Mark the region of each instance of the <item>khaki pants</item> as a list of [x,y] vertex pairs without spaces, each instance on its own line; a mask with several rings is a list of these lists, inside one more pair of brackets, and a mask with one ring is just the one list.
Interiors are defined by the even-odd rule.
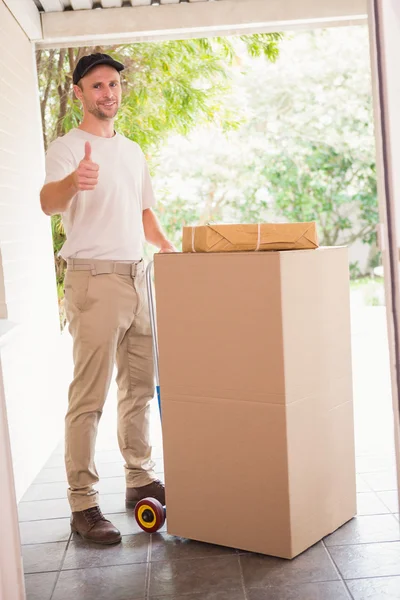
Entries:
[[70,259],[68,265],[65,281],[65,303],[69,329],[73,339],[74,376],[69,389],[69,405],[66,417],[66,436],[65,459],[69,487],[68,496],[72,511],[80,511],[98,505],[98,492],[92,488],[99,480],[94,460],[95,446],[98,425],[109,388],[115,362],[117,366],[118,403],[118,439],[121,452],[124,458],[127,487],[140,487],[148,484],[155,479],[149,441],[149,416],[150,402],[154,394],[154,377],[151,333],[145,282],[144,262],[124,263],[79,259]]

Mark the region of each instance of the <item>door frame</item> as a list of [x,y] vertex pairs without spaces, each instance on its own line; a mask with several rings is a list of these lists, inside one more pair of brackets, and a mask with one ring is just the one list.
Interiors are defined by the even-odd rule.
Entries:
[[396,0],[368,0],[368,17],[375,133],[377,168],[378,200],[380,221],[378,229],[378,238],[383,260],[386,307],[391,379],[398,495],[400,504],[400,300],[399,251],[398,240],[400,236],[399,220],[400,216],[400,182],[396,177],[395,169],[396,159],[400,161],[400,121],[393,118],[393,103],[399,95],[391,69],[396,50],[400,50],[400,39],[395,28],[400,29],[400,7]]
[[[379,212],[380,216],[379,235],[383,259],[391,374],[397,473],[400,482],[400,313],[399,261],[398,236],[396,222],[400,208],[396,211],[396,200],[398,195],[400,207],[400,187],[395,186],[393,137],[397,134],[400,141],[400,128],[396,131],[391,117],[393,109],[389,100],[393,93],[389,68],[387,58],[391,48],[395,48],[396,41],[387,28],[387,14],[397,0],[368,0],[368,19],[370,39],[372,83],[376,145],[378,190]],[[0,539],[0,590],[8,600],[23,600],[25,596],[19,530],[13,479],[13,473],[5,406],[0,363],[0,438],[1,474],[0,489],[1,503],[3,507],[2,532]],[[279,23],[280,31],[293,29],[291,24]],[[302,28],[308,28],[307,22],[302,22]],[[315,23],[309,23],[310,28],[315,27]],[[398,12],[400,28],[400,9]],[[202,34],[208,35],[203,29]],[[226,35],[232,33],[227,30]],[[398,44],[400,50],[400,37]]]

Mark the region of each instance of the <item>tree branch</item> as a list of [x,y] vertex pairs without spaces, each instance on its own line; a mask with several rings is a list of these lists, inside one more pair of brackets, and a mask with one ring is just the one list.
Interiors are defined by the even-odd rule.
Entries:
[[39,74],[41,66],[41,63],[43,55],[43,50],[40,49],[36,51],[36,60],[37,70],[38,74]]
[[41,111],[42,127],[45,149],[47,149],[48,140],[47,137],[46,116],[46,112],[47,104],[53,80],[54,72],[54,62],[55,50],[50,50],[47,63],[47,68],[45,74],[46,81],[46,85],[42,99],[40,105]]
[[359,232],[354,234],[345,240],[346,245],[350,245],[351,244],[357,240],[362,240],[363,237],[367,234],[371,233],[376,230],[374,225],[366,225],[366,226],[362,228]]
[[57,87],[57,91],[59,96],[59,115],[57,120],[56,129],[56,136],[59,137],[64,133],[63,121],[66,113],[67,102],[67,98],[64,87],[62,83],[61,75],[63,71],[64,62],[66,53],[66,48],[61,48],[59,56],[58,69],[59,79]]
[[70,71],[72,75],[76,65],[74,53],[74,49],[72,48],[68,48],[68,56],[70,67]]

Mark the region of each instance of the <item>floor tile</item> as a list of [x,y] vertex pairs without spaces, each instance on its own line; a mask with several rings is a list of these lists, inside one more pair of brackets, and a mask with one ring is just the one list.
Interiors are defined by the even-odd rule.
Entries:
[[52,600],[97,600],[142,600],[145,596],[146,564],[127,565],[66,571],[61,571]]
[[365,482],[370,486],[372,490],[377,491],[397,490],[397,478],[395,469],[371,473],[366,473],[362,476]]
[[230,548],[214,545],[198,542],[172,536],[166,533],[158,533],[152,535],[151,555],[149,560],[156,561],[197,558],[205,558],[213,556],[218,556],[230,554],[236,554],[236,550]]
[[370,515],[385,514],[390,513],[389,508],[377,497],[376,493],[372,492],[365,493],[357,493],[357,515]]
[[356,475],[356,486],[357,492],[361,493],[362,492],[370,492],[371,490],[370,486],[369,486],[365,480],[364,480],[362,475]]
[[[115,430],[113,426],[110,431],[110,425],[108,425],[108,434],[105,434],[105,431],[101,432],[99,427],[99,433],[97,437],[96,444],[96,452],[105,451],[119,451],[117,429],[117,424],[115,421]],[[104,419],[101,424],[104,425]],[[116,413],[113,418],[117,417]]]
[[125,493],[126,487],[126,481],[124,476],[115,477],[101,478],[100,479],[99,483],[94,486],[101,494]]
[[103,513],[113,513],[126,512],[125,499],[125,491],[124,493],[106,494],[102,494],[99,501],[101,509]]
[[245,584],[246,588],[263,588],[269,586],[277,586],[283,584],[290,584],[307,583],[325,581],[333,581],[339,579],[338,575],[326,550],[321,543],[316,545],[292,560],[288,560],[252,554],[246,554],[240,556]]
[[123,463],[119,461],[117,462],[105,463],[101,463],[96,466],[100,479],[104,478],[113,477],[123,477],[125,474]]
[[56,543],[26,545],[22,546],[22,552],[24,568],[24,573],[35,573],[40,572],[55,571],[60,569],[62,560],[67,544],[66,542],[58,542]]
[[247,594],[248,600],[350,600],[350,596],[343,582],[339,581],[334,582],[312,583],[293,585],[283,585],[276,587],[270,587],[263,589],[250,589]]
[[399,505],[398,494],[397,489],[393,491],[376,492],[379,498],[387,507],[391,512],[395,513],[399,513]]
[[58,468],[65,467],[65,459],[63,455],[59,453],[53,453],[47,462],[44,466],[44,468],[48,469],[49,468]]
[[123,463],[124,460],[119,450],[115,449],[116,450],[111,450],[99,451],[95,453],[95,464],[114,463]]
[[154,471],[157,473],[163,473],[164,471],[164,462],[162,458],[154,458],[153,456],[153,460],[155,464]]
[[66,482],[67,480],[66,472],[64,467],[54,467],[50,468],[43,468],[34,481],[34,484],[41,483],[45,483]]
[[57,573],[53,572],[51,573],[38,573],[25,575],[26,600],[50,600],[56,579]]
[[152,449],[152,459],[155,460],[158,458],[163,458],[163,450],[162,446],[153,446]]
[[70,516],[70,509],[68,501],[65,497],[65,499],[47,500],[28,502],[21,502],[18,506],[19,521],[28,521],[54,519],[65,518]]
[[62,499],[66,498],[67,492],[67,482],[53,482],[51,483],[40,483],[32,484],[22,498],[21,502],[42,500],[57,499]]
[[390,470],[395,464],[395,456],[391,454],[386,455],[378,456],[358,456],[356,459],[356,469],[357,473],[361,474],[366,473],[377,472],[386,470]]
[[347,584],[353,596],[354,600],[399,600],[400,596],[400,577],[384,577],[386,578],[365,579],[348,581]]
[[22,522],[19,526],[20,528],[21,544],[34,544],[67,541],[71,533],[70,526],[70,521],[69,517],[64,519],[53,519],[47,520]]
[[177,595],[149,596],[150,600],[248,600],[245,596],[242,587],[235,590],[231,589],[227,591],[212,591],[204,593],[194,593],[176,596]]
[[387,542],[400,540],[400,524],[391,513],[386,515],[359,516],[344,525],[332,534],[326,537],[324,541],[327,546],[380,542]]
[[202,599],[206,593],[226,592],[230,590],[241,590],[241,577],[238,556],[217,557],[192,560],[180,560],[168,562],[157,562],[151,563],[150,580],[150,596],[170,595],[174,598],[196,591]]
[[114,526],[118,528],[122,535],[129,535],[143,532],[142,531],[136,521],[133,510],[119,513],[104,513],[105,517],[112,522]]
[[109,566],[147,562],[150,537],[147,533],[143,533],[123,537],[120,544],[109,546],[104,546],[97,544],[92,544],[84,541],[76,535],[73,536],[68,548],[63,566],[63,570],[88,568],[94,567]]
[[329,547],[329,551],[341,574],[346,579],[351,579],[386,576],[400,575],[400,542],[390,542],[386,543],[363,544],[350,546],[333,546]]
[[64,454],[65,448],[65,441],[64,436],[59,442],[55,448],[53,453],[56,454]]

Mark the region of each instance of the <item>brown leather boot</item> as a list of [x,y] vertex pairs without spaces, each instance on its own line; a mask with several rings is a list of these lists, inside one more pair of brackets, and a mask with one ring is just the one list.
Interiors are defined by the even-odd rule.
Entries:
[[119,543],[121,540],[121,535],[118,529],[113,526],[111,522],[104,517],[99,507],[97,506],[81,511],[72,513],[71,520],[71,530],[79,535],[85,540],[101,544],[107,544],[107,545]]
[[145,498],[149,497],[157,499],[164,507],[165,503],[165,486],[160,480],[156,480],[151,483],[147,485],[141,487],[131,488],[126,488],[126,508],[133,509],[139,501]]

